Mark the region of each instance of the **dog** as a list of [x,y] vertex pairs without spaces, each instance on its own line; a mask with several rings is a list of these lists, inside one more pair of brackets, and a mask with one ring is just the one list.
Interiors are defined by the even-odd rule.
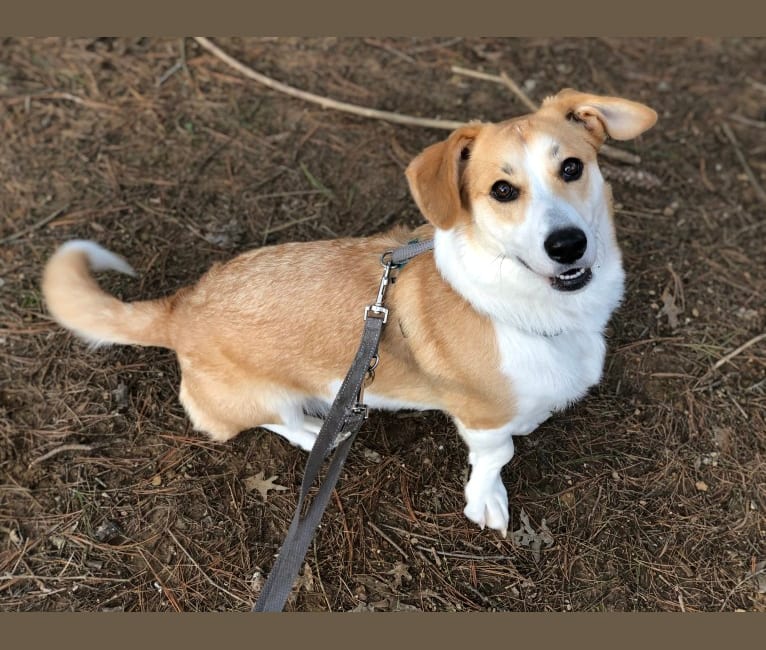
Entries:
[[365,391],[365,402],[373,408],[441,410],[450,415],[467,447],[471,472],[465,488],[465,516],[477,524],[506,534],[509,521],[507,494],[500,473],[514,454],[513,436],[528,435],[551,415],[583,397],[601,378],[605,355],[604,328],[623,297],[624,273],[614,228],[611,190],[597,166],[597,153],[607,137],[630,140],[656,124],[657,112],[641,103],[566,89],[546,99],[536,112],[499,123],[469,122],[415,157],[405,171],[413,198],[428,223],[414,230],[400,229],[367,237],[285,244],[260,248],[213,267],[195,284],[158,300],[124,303],[101,290],[89,271],[111,270],[134,274],[127,261],[91,241],[71,241],[58,248],[45,267],[42,286],[48,309],[56,321],[90,343],[159,346],[175,350],[182,374],[179,397],[194,427],[222,443],[248,428],[263,427],[310,451],[329,406],[351,362],[361,330],[364,307],[370,303],[381,276],[381,254],[414,239],[434,238],[434,252],[420,255],[402,267],[388,295],[389,323],[382,336],[375,382]]

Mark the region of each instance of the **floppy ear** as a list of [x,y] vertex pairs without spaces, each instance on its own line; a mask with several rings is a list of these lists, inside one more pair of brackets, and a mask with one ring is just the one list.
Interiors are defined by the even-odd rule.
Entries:
[[424,216],[439,229],[451,229],[466,208],[461,193],[461,175],[469,155],[470,147],[482,127],[478,124],[469,124],[454,131],[446,140],[430,146],[412,160],[405,172],[413,198]]
[[607,135],[618,140],[626,140],[634,138],[653,126],[657,120],[657,113],[652,109],[640,103],[617,97],[601,96],[582,93],[572,89],[564,89],[554,96],[547,98],[543,103],[542,108],[555,110],[561,113],[568,119],[583,123],[588,132],[601,144]]

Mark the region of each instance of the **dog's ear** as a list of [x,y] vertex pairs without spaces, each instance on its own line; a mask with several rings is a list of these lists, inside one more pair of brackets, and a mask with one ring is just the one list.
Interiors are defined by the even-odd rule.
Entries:
[[653,126],[657,120],[657,113],[646,105],[630,100],[617,97],[601,96],[584,93],[571,89],[564,89],[554,96],[545,99],[541,108],[542,111],[553,110],[559,112],[567,119],[582,123],[587,131],[600,146],[607,135],[617,140],[628,140],[636,137]]
[[470,147],[483,126],[478,123],[471,123],[456,130],[445,140],[430,146],[412,160],[405,172],[413,198],[424,216],[439,229],[451,229],[466,209],[461,191],[461,180],[462,172],[470,156]]

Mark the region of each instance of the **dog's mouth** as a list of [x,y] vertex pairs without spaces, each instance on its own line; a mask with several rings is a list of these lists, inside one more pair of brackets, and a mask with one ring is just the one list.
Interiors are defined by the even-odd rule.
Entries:
[[[585,287],[591,280],[593,275],[590,268],[580,267],[574,267],[558,275],[548,278],[552,287],[557,290],[567,292],[576,291]],[[532,272],[541,275],[533,269],[521,258],[517,256],[517,260],[526,268]]]
[[568,270],[565,272],[551,278],[551,286],[555,289],[561,291],[575,291],[583,288],[592,280],[592,272],[590,268],[583,268],[577,267]]

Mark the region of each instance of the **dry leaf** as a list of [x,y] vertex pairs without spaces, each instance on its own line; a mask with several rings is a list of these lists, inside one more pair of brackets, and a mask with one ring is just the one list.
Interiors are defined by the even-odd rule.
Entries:
[[684,299],[683,284],[680,278],[673,268],[672,264],[668,263],[667,268],[670,274],[673,288],[673,292],[671,294],[670,284],[664,289],[661,297],[663,304],[658,314],[658,318],[663,315],[667,315],[669,327],[674,330],[678,327],[679,323],[678,317],[684,310],[685,301]]
[[305,562],[303,572],[296,580],[286,601],[288,605],[292,606],[296,603],[299,593],[302,589],[306,592],[315,592],[313,571],[307,561]]
[[402,584],[402,579],[408,582],[412,579],[411,575],[408,570],[408,566],[401,562],[398,562],[393,569],[388,572],[388,574],[394,576],[393,583],[394,588],[399,588]]
[[307,592],[315,592],[313,571],[307,561],[304,565],[304,569],[302,575],[300,575],[296,581],[294,589],[296,592],[302,589]]
[[677,307],[675,300],[675,295],[670,292],[669,288],[665,288],[661,296],[663,304],[658,315],[667,315],[669,327],[674,330],[678,327],[679,323],[678,317],[682,310]]
[[401,163],[402,167],[406,167],[414,156],[404,149],[395,137],[392,137],[390,141],[391,149],[396,160]]
[[278,478],[277,474],[267,479],[264,479],[264,472],[260,471],[256,475],[244,479],[244,484],[246,491],[251,492],[249,491],[257,490],[265,501],[268,497],[268,491],[270,490],[283,491],[289,488],[274,483],[274,480]]
[[522,508],[519,516],[522,526],[517,530],[512,532],[512,540],[517,544],[530,548],[536,561],[540,560],[540,551],[543,545],[547,548],[553,544],[554,539],[543,518],[539,533],[535,532],[531,526],[527,515]]
[[766,594],[766,561],[762,561],[756,564],[753,575],[756,579],[756,583],[757,589],[759,594]]
[[263,575],[263,571],[259,567],[255,567],[255,570],[252,576],[250,585],[253,593],[256,597],[260,593],[265,582]]

